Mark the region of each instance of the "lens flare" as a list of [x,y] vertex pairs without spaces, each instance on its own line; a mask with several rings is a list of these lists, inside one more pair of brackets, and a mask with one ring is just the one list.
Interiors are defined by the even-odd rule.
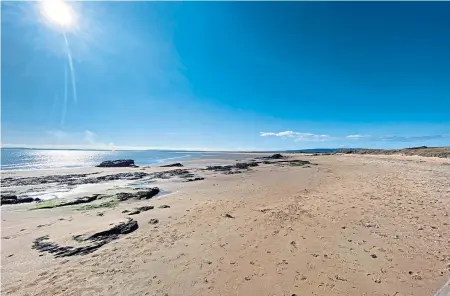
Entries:
[[41,11],[45,18],[54,23],[62,27],[70,27],[74,22],[74,14],[72,8],[68,4],[61,0],[44,0],[42,3],[42,9]]

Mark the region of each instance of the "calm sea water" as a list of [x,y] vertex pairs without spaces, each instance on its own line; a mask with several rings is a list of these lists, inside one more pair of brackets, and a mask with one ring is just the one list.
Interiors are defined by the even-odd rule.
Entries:
[[179,162],[196,159],[242,159],[252,157],[247,154],[231,154],[211,152],[167,151],[157,150],[135,151],[103,151],[81,150],[69,150],[25,149],[1,149],[1,170],[36,170],[62,168],[92,167],[105,160],[126,159],[133,159],[137,165],[151,165],[172,162]]

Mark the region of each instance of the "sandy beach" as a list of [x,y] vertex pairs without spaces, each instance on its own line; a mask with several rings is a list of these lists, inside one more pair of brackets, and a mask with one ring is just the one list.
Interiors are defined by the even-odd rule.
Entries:
[[[293,154],[287,159],[308,161],[312,164],[293,165],[276,160],[246,169],[234,174],[226,174],[220,171],[204,170],[201,162],[186,163],[184,168],[200,179],[191,182],[179,177],[152,180],[149,185],[158,187],[162,192],[150,199],[128,199],[106,207],[84,208],[69,206],[33,210],[38,204],[7,205],[1,207],[1,295],[152,295],[165,296],[186,295],[316,295],[434,295],[450,278],[450,160],[430,157],[387,155],[330,155],[316,156]],[[88,254],[58,257],[51,253],[34,248],[37,238],[47,236],[49,240],[61,246],[74,245],[74,237],[86,237],[129,219],[137,222],[138,229],[126,234],[121,234]],[[125,172],[156,173],[180,168],[139,167],[135,168],[101,168],[30,172],[2,172],[2,191],[25,192],[32,189],[45,190],[53,185],[20,185],[5,187],[4,178],[28,178],[59,174],[91,174],[87,178]],[[114,184],[93,183],[65,196],[72,199],[92,194],[106,194],[113,196],[120,192],[137,192],[118,181]],[[155,207],[130,216],[131,210],[146,206]]]

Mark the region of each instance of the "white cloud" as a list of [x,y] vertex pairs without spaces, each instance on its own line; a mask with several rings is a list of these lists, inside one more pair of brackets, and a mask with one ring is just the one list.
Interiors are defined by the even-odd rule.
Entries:
[[270,132],[260,132],[260,136],[264,137],[267,136],[276,136],[276,133]]
[[360,139],[372,137],[369,135],[361,135],[355,134],[353,135],[349,135],[345,137],[348,139],[358,140]]
[[292,131],[283,131],[285,132],[281,132],[276,135],[278,136],[282,136],[282,137],[284,136],[289,137],[293,137],[298,133],[296,133]]
[[290,138],[297,142],[301,141],[310,142],[308,141],[315,142],[319,142],[332,140],[331,136],[322,134],[322,135],[310,133],[305,133],[290,131],[284,131],[276,133],[272,132],[260,132],[260,136],[264,137],[268,136],[272,136],[286,138]]

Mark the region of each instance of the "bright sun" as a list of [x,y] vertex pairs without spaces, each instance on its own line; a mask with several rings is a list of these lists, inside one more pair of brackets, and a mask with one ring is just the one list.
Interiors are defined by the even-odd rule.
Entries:
[[74,22],[74,13],[72,9],[65,1],[61,0],[43,0],[42,3],[42,14],[50,21],[62,27],[70,27]]

